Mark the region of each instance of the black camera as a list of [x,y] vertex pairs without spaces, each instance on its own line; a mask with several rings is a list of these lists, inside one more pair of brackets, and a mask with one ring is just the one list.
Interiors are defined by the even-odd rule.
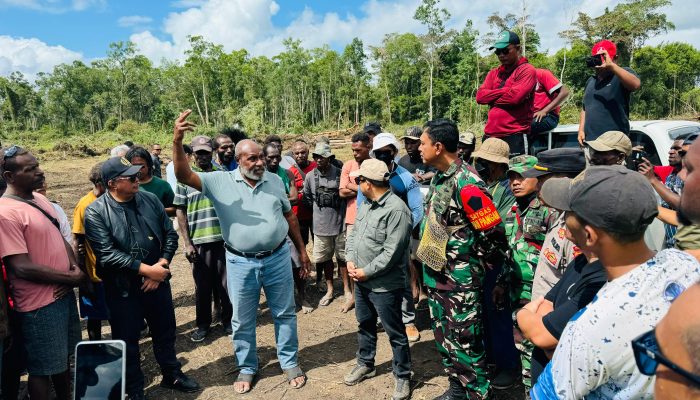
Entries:
[[318,187],[316,195],[316,202],[319,208],[329,207],[330,208],[339,208],[341,201],[337,189],[329,189],[325,187]]
[[649,157],[647,153],[643,150],[633,150],[630,156],[630,162],[633,168],[633,170],[638,170],[639,166],[643,161],[644,163],[644,158],[648,158]]
[[596,55],[587,57],[586,59],[586,63],[587,67],[592,68],[597,66],[601,66],[603,63],[603,54],[598,54]]

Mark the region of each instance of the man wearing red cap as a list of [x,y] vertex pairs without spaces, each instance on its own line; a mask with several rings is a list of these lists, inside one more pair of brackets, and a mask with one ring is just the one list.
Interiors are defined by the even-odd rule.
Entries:
[[630,67],[620,67],[617,63],[617,50],[615,44],[607,40],[601,40],[592,47],[592,57],[587,58],[587,65],[595,69],[596,74],[588,79],[585,88],[578,135],[579,144],[583,146],[584,142],[594,140],[607,131],[616,130],[629,134],[629,104],[631,92],[638,90],[641,86],[641,81],[635,72]]

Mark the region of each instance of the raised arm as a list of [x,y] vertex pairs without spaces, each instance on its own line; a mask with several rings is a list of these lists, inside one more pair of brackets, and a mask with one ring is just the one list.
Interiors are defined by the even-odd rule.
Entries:
[[178,181],[199,191],[202,191],[202,184],[198,175],[192,171],[188,162],[186,154],[183,147],[183,141],[185,133],[193,131],[195,124],[186,120],[192,110],[186,110],[178,116],[175,123],[173,138],[173,161],[175,174]]

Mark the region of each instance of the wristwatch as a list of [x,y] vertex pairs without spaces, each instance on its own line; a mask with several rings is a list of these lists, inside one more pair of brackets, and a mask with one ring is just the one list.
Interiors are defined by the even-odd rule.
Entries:
[[518,312],[522,310],[522,308],[517,308],[519,309],[514,310],[512,314],[512,316],[513,326],[519,329],[517,318],[517,316]]

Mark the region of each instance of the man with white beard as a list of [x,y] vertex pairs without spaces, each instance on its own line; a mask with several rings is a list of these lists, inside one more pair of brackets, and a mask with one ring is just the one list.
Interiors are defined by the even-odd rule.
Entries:
[[301,235],[297,219],[293,212],[282,181],[278,176],[266,171],[262,147],[252,140],[242,140],[235,147],[235,158],[239,165],[237,170],[228,172],[218,171],[200,174],[192,172],[184,151],[182,142],[185,133],[194,130],[194,124],[186,120],[191,111],[187,110],[180,114],[175,124],[173,142],[173,161],[178,182],[200,191],[211,200],[219,218],[226,249],[227,287],[233,310],[232,324],[234,351],[240,372],[234,384],[234,390],[239,394],[249,392],[258,370],[258,362],[256,348],[256,320],[260,289],[264,289],[275,326],[277,354],[281,368],[285,371],[290,387],[297,389],[306,384],[306,378],[297,361],[298,343],[290,249],[285,240],[288,234],[298,251],[303,277],[307,275],[310,262]]

